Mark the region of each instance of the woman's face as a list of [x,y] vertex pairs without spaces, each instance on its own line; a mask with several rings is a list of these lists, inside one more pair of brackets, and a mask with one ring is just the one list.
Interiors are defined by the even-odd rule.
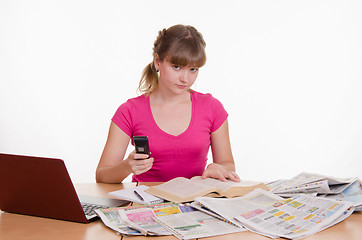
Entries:
[[158,86],[167,90],[175,94],[181,94],[187,92],[191,87],[194,83],[198,75],[199,67],[183,66],[179,66],[171,63],[165,59],[164,61],[155,61],[155,66],[159,71],[159,81]]

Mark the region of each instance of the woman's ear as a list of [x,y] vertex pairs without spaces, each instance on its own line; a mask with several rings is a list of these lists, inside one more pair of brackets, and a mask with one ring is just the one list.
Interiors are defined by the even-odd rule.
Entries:
[[154,60],[153,60],[156,71],[160,70],[159,69],[160,63],[160,59],[158,54],[156,52],[154,55]]

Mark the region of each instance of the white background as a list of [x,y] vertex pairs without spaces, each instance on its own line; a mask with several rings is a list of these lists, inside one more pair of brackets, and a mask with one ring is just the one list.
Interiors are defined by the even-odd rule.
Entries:
[[211,93],[221,101],[229,114],[230,136],[238,174],[244,179],[265,181],[292,177],[303,171],[323,174],[337,177],[362,176],[362,1],[305,0],[301,1],[286,0],[214,1],[143,1],[35,0],[31,1],[0,0],[0,152],[59,158],[64,159],[74,183],[94,182],[95,170],[105,143],[111,118],[119,105],[129,98],[137,96],[136,91],[142,70],[152,59],[152,46],[159,30],[179,23],[193,25],[203,34],[207,44],[207,63],[200,71],[194,90]]

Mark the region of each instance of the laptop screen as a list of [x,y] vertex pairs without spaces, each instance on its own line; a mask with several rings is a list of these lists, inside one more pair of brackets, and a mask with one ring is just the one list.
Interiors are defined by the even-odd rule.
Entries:
[[0,188],[2,192],[0,196],[0,209],[7,212],[17,213],[45,217],[81,222],[87,222],[77,194],[69,175],[63,160],[59,159],[35,157],[6,154],[0,154]]

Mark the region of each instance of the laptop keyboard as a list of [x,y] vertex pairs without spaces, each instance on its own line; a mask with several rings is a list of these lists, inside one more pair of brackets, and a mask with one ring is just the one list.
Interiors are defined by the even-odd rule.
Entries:
[[96,210],[101,208],[105,208],[103,206],[94,204],[86,203],[81,203],[83,210],[86,216],[92,216],[96,214],[95,211]]

